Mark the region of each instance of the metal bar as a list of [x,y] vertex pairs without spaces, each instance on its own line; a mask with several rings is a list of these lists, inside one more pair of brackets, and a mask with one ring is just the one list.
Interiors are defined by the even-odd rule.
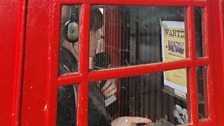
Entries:
[[210,62],[211,62],[209,58],[197,58],[195,61],[195,66],[202,66],[210,64]]
[[[54,111],[54,109],[57,104],[57,88],[55,84],[56,81],[58,76],[58,63],[59,53],[58,49],[55,49],[58,47],[59,43],[59,39],[53,36],[58,33],[53,32],[55,31],[59,31],[59,30],[58,26],[55,30],[55,24],[58,23],[59,20],[55,20],[56,17],[59,17],[59,13],[55,14],[54,15],[55,11],[61,12],[57,10],[59,10],[60,9],[55,7],[56,3],[55,3],[52,1],[50,1],[50,7],[49,14],[50,12],[49,20],[49,24],[48,29],[49,27],[48,40],[48,51],[47,56],[48,54],[47,71],[47,82],[45,90],[46,97],[46,101],[44,105],[43,111],[45,112],[45,126],[52,125],[56,125],[56,117],[51,115],[56,115],[56,111]],[[55,44],[55,42],[58,42],[58,43]],[[50,57],[52,58],[49,58]]]
[[[197,85],[196,70],[196,66],[191,66],[189,70],[189,78],[188,89],[189,97],[188,108],[190,108],[190,115],[191,121],[193,125],[197,125],[198,123],[198,102],[197,89]],[[188,30],[189,50],[190,48],[189,58],[194,62],[195,62],[196,56],[196,50],[195,37],[195,33],[194,16],[194,9],[191,5],[190,7],[188,7],[188,17],[187,21],[188,25],[189,32]]]
[[57,84],[59,86],[71,85],[79,83],[83,80],[84,80],[83,76],[80,74],[67,74],[62,76],[61,75],[58,79]]
[[85,24],[90,24],[90,6],[89,4],[85,4],[81,6],[81,12],[80,17],[81,15],[80,26],[80,33],[83,33],[81,34],[80,35],[80,51],[81,53],[80,53],[79,66],[81,75],[84,77],[82,81],[82,83],[80,83],[78,93],[78,101],[77,126],[87,126],[88,124],[88,85],[88,80],[87,80],[84,78],[88,75],[89,65],[89,57],[88,59],[89,53],[89,32],[90,26]]
[[191,113],[190,111],[191,121],[193,125],[197,125],[198,123],[198,103],[197,88],[196,81],[197,83],[196,76],[196,67],[191,67],[189,70],[189,84],[188,82],[189,86],[188,85],[189,89],[188,91],[189,95],[189,100],[190,104],[188,105],[190,109]]
[[84,80],[78,87],[78,104],[77,119],[77,126],[88,126],[88,80]]
[[97,4],[101,5],[105,4],[112,5],[140,5],[157,6],[188,6],[192,5],[200,7],[202,7],[206,6],[206,0],[168,0],[170,1],[164,0],[148,0],[150,1],[140,0],[137,1],[133,0],[121,0],[123,1],[117,0],[103,0],[105,1],[99,0],[67,0],[58,0],[58,2],[60,2],[64,4],[83,4],[87,3],[92,4]]
[[81,6],[80,23],[80,50],[81,54],[80,52],[79,63],[79,70],[82,75],[85,76],[88,74],[89,68],[89,58],[86,57],[89,57],[89,35],[90,25],[86,25],[89,24],[90,24],[90,6],[89,4],[85,4]]
[[120,78],[130,76],[134,76],[138,75],[154,73],[155,72],[160,72],[175,69],[177,69],[189,67],[195,65],[195,64],[193,61],[189,60],[182,60],[180,61],[173,62],[159,63],[152,64],[140,65],[134,66],[121,68],[117,68],[105,70],[99,71],[94,71],[90,72],[88,78],[90,81],[103,80],[109,79],[112,78]]
[[195,32],[194,17],[194,9],[191,5],[189,8],[188,6],[188,10],[187,15],[188,15],[187,22],[188,35],[189,51],[189,58],[194,62],[196,58],[196,45],[195,38],[196,40],[195,36]]
[[204,6],[206,5],[206,1],[204,0],[194,0],[192,3],[192,0],[168,0],[170,1],[164,0],[137,0],[139,1],[133,0],[121,0],[123,1],[117,0],[103,0],[105,1],[99,0],[89,0],[91,4],[96,4],[103,5],[101,4],[116,5],[136,5],[153,6],[188,6],[192,5],[197,6]]
[[[211,32],[213,28],[209,25],[213,23],[213,21],[212,23],[209,17],[211,17],[208,15],[211,15],[209,11],[212,9],[210,8],[212,7],[209,6],[205,7],[204,20],[204,22],[206,27],[205,28],[205,42],[206,48],[205,46],[206,53],[206,57],[208,57],[208,59],[212,59],[211,55],[210,50],[212,43],[211,35],[209,35],[213,32]],[[208,90],[207,88],[208,100],[209,104],[208,105],[209,118],[213,120],[215,119],[215,110],[214,105],[215,107],[214,101],[215,103],[214,99],[214,95],[213,97],[214,92],[214,88],[213,88],[214,86],[212,82],[213,82],[212,80],[214,76],[212,73],[213,72],[211,66],[210,67],[211,62],[208,66],[208,86],[207,84]]]

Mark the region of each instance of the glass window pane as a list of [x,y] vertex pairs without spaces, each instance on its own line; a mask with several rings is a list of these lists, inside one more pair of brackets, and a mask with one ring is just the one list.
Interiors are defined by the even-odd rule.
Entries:
[[[78,70],[78,52],[77,54],[79,47],[79,18],[80,6],[78,5],[63,5],[61,8],[60,29],[60,43],[59,72],[58,70],[59,75],[64,75],[62,74],[77,72]],[[57,123],[56,121],[57,126],[75,126],[77,121],[76,122],[77,112],[77,89],[76,89],[78,85],[71,85],[69,86],[63,86],[59,87],[58,91],[57,108]]]
[[[142,117],[151,119],[153,122],[152,126],[171,126],[188,123],[187,96],[187,69],[179,69],[175,70],[157,73],[138,76],[107,80],[103,80],[89,83],[89,106],[89,110],[93,110],[89,112],[89,124],[99,123],[104,123],[104,121],[108,123],[114,123],[118,120],[124,117]],[[124,119],[119,124],[131,122],[131,120],[128,121]],[[95,115],[97,112],[98,118],[91,117],[91,115]],[[140,126],[144,126],[142,122]]]
[[57,108],[57,123],[56,121],[57,126],[76,126],[77,114],[77,91],[78,85],[76,84],[77,85],[63,86],[59,87],[58,91]]
[[[96,69],[94,70],[126,66],[130,66],[135,65],[153,63],[164,62],[168,62],[186,59],[187,57],[188,50],[186,50],[187,42],[185,42],[185,26],[184,15],[186,11],[184,7],[169,7],[147,6],[126,6],[95,5],[91,6],[90,37],[90,69]],[[106,62],[101,64],[97,66],[99,60]]]
[[199,115],[199,119],[203,119],[208,118],[209,115],[208,110],[208,102],[207,87],[207,66],[203,66],[201,67],[197,67],[197,78],[198,94],[198,107]]
[[204,9],[199,7],[197,9],[196,7],[194,11],[195,15],[195,23],[196,39],[196,56],[199,57],[205,57],[206,53],[205,48],[205,26],[203,25],[204,23]]
[[79,16],[80,6],[78,5],[63,5],[61,8],[60,35],[60,49],[59,68],[59,75],[61,75],[67,73],[77,72],[78,70],[78,62],[79,38]]

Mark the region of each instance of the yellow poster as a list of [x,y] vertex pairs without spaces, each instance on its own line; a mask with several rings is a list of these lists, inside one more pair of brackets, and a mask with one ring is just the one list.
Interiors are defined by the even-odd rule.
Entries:
[[[186,48],[185,37],[184,26],[184,22],[170,21],[161,21],[162,48],[163,60],[163,62],[170,62],[180,60],[182,60],[186,58]],[[179,92],[187,93],[187,73],[186,69],[179,69],[175,70],[169,71],[164,72],[164,84],[168,86],[173,88]]]

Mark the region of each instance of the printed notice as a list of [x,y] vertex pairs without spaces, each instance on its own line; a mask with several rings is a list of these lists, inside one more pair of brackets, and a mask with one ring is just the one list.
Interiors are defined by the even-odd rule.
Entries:
[[[162,48],[162,52],[163,62],[168,62],[185,59],[186,57],[186,52],[185,37],[184,26],[184,22],[172,21],[161,21],[161,26]],[[174,89],[175,94],[184,98],[186,98],[182,96],[185,96],[187,92],[187,73],[186,69],[176,69],[178,70],[173,70],[164,72],[164,85],[168,86]],[[179,92],[177,93],[176,94],[175,92]]]

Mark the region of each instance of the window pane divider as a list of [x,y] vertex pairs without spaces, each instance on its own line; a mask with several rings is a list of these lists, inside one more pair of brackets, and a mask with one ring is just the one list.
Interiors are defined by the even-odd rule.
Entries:
[[77,109],[78,107],[77,111],[78,109],[77,114],[77,126],[88,126],[88,80],[84,80],[83,83],[82,81],[78,87],[78,104]]
[[195,61],[195,65],[198,66],[204,66],[209,64],[210,62],[211,61],[207,58],[197,58]]
[[[85,78],[82,74],[76,73],[72,73],[70,74],[66,74],[58,77],[57,83],[59,87],[60,86],[71,85],[80,83]],[[133,66],[129,67],[119,68],[110,69],[108,70],[94,71],[89,74],[89,79],[92,80],[96,80],[91,78],[96,78],[90,76],[100,76],[95,74],[97,74],[104,75],[108,73],[109,75],[109,72],[114,71],[113,73],[116,74],[120,71],[123,72],[127,71],[125,70],[131,68],[132,69],[144,69],[150,67],[159,65],[160,66],[164,66],[165,71],[166,69],[164,65],[155,64],[151,64],[147,65]],[[188,65],[185,67],[194,66],[204,66],[208,64],[209,64],[209,59],[205,58],[200,58],[196,60],[195,64],[189,62],[191,62],[190,60],[183,64]],[[139,73],[136,72],[134,75],[131,74],[131,76],[138,75],[142,74],[141,72]],[[152,71],[149,73],[158,72],[162,72],[162,70]],[[177,69],[182,68],[186,68],[183,66],[181,66]],[[109,76],[106,78],[109,79],[113,77]],[[144,73],[148,73],[150,72],[144,71]],[[129,75],[125,75],[121,77],[125,77]],[[174,69],[177,67],[173,66],[175,67],[170,69]],[[121,76],[117,76],[113,78],[120,77]],[[171,64],[169,63],[164,63],[167,64]],[[100,78],[103,79],[107,79],[105,78]],[[134,67],[135,68],[132,68],[130,67]],[[141,68],[143,67],[145,67],[146,68]],[[167,70],[169,70],[168,67]],[[176,61],[179,62],[181,61]],[[180,64],[182,64],[181,62]],[[139,66],[140,68],[138,68]],[[152,69],[151,67],[150,69]],[[189,63],[191,64],[188,64]]]
[[[213,72],[210,64],[208,64],[207,74],[208,74],[207,82],[208,82],[207,86],[208,102],[208,110],[209,114],[208,118],[213,121],[215,120],[215,110],[214,106],[215,108],[214,99],[214,85],[213,87],[214,83],[213,80],[214,74]],[[212,45],[212,41],[213,43],[211,36],[212,27],[209,25],[213,22],[209,22],[211,21],[210,18],[211,15],[209,11],[211,11],[211,7],[210,6],[206,6],[204,10],[204,26],[202,27],[206,26],[204,31],[205,33],[205,47],[206,55],[210,61],[213,57],[209,56],[211,55],[210,50],[210,49]],[[210,1],[206,1],[208,2],[209,5],[210,3]]]
[[88,124],[88,81],[89,80],[85,79],[88,74],[89,70],[89,34],[90,26],[86,24],[90,24],[90,5],[87,3],[81,5],[80,22],[80,43],[80,49],[79,51],[81,52],[79,56],[79,70],[82,76],[83,74],[84,78],[84,79],[80,80],[83,81],[79,84],[78,89],[78,103],[77,120],[77,126],[87,126]]
[[[197,84],[197,80],[196,76],[197,76],[196,66],[194,65],[195,66],[191,66],[189,70],[189,74],[188,93],[188,109],[189,107],[188,111],[189,123],[192,123],[193,125],[197,125],[199,121],[198,120],[198,107]],[[189,6],[188,8],[187,19],[187,27],[189,30],[187,31],[188,33],[189,50],[189,57],[192,61],[194,64],[196,61],[196,55],[195,32],[194,12],[194,8],[193,6]]]
[[68,0],[59,0],[56,2],[59,2],[65,4],[83,4],[87,3],[94,4],[102,4],[119,5],[137,5],[160,6],[189,6],[193,4],[195,6],[202,7],[206,6],[206,0],[151,0],[147,1],[143,0],[138,0],[136,3],[136,0],[121,0],[123,1],[117,0],[103,0],[105,1],[99,0]]
[[80,83],[83,79],[84,78],[81,74],[77,74],[75,73],[73,74],[68,74],[60,76],[57,81],[58,81],[57,84],[58,82],[58,86],[72,85],[75,84]]
[[80,65],[79,69],[80,73],[85,76],[86,75],[88,74],[89,64],[89,34],[90,26],[86,24],[89,24],[90,22],[90,5],[88,4],[84,4],[81,6],[80,23],[80,36],[79,41],[80,39],[79,47],[79,51],[81,52],[79,56],[80,56],[79,59],[79,67]]
[[174,62],[158,63],[145,65],[129,66],[131,67],[117,68],[109,69],[107,70],[93,71],[89,73],[88,78],[89,80],[94,81],[104,79],[116,78],[120,78],[124,77],[140,75],[153,73],[157,72],[161,72],[169,70],[185,68],[189,67],[194,65],[194,62],[190,60],[183,60]]
[[104,4],[115,5],[136,5],[157,6],[189,6],[193,4],[195,5],[193,6],[205,6],[206,4],[206,0],[137,0],[139,1],[133,0],[121,0],[123,1],[117,0],[103,0],[105,1],[99,0],[89,0],[91,4],[98,4],[100,5]]

